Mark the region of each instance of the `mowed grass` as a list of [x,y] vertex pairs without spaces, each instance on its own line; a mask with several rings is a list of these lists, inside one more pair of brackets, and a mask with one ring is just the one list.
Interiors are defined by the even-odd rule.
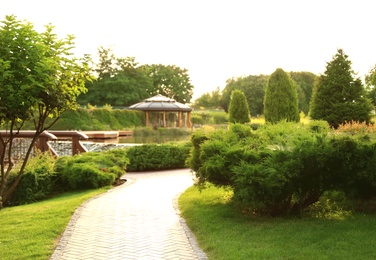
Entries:
[[75,209],[85,201],[108,190],[108,188],[101,188],[103,189],[66,193],[45,201],[22,206],[8,207],[0,210],[0,260],[42,259],[45,260],[51,256]]
[[376,259],[376,215],[355,215],[342,220],[334,220],[311,218],[259,218],[247,216],[234,209],[229,201],[231,193],[223,189],[210,186],[200,192],[197,187],[191,187],[179,197],[179,206],[183,216],[186,220],[188,225],[195,235],[201,248],[206,252],[209,259],[227,259],[312,259]]

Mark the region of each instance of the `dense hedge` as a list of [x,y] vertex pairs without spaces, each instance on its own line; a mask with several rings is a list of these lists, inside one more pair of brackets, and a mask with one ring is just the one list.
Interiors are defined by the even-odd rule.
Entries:
[[292,123],[284,123],[260,126],[257,130],[253,130],[248,126],[232,124],[229,131],[222,130],[211,132],[195,132],[192,138],[193,148],[189,162],[190,167],[195,171],[201,183],[208,181],[220,186],[231,186],[234,191],[234,200],[241,205],[243,209],[253,213],[268,214],[273,216],[287,214],[300,214],[308,207],[319,200],[326,191],[339,191],[344,193],[349,200],[367,200],[376,194],[376,144],[366,136],[351,136],[340,134],[335,134],[329,130],[327,123],[320,121],[314,121],[308,125]]
[[160,170],[186,168],[186,161],[189,156],[191,144],[188,142],[184,144],[175,145],[169,144],[163,145],[151,144],[139,146],[135,146],[127,149],[127,155],[130,162],[127,168],[128,171],[137,171]]
[[[34,158],[30,159],[20,182],[12,196],[7,202],[7,206],[25,204],[45,199],[55,194],[72,190],[97,188],[110,185],[116,182],[125,172],[126,167],[129,162],[124,149],[115,149],[101,152],[90,152],[79,155],[71,156],[63,156],[56,159],[48,153],[42,154]],[[11,174],[10,178],[15,178],[15,173]]]
[[[183,144],[149,145],[136,146],[129,148],[117,148],[100,152],[88,152],[73,156],[63,156],[56,159],[48,153],[40,154],[29,161],[24,174],[20,182],[12,196],[7,202],[7,206],[25,204],[45,199],[55,194],[71,190],[90,189],[106,186],[116,183],[123,174],[127,171],[141,171],[186,168],[186,161],[189,156],[191,145],[190,141]],[[16,177],[15,173],[11,173],[10,179]]]

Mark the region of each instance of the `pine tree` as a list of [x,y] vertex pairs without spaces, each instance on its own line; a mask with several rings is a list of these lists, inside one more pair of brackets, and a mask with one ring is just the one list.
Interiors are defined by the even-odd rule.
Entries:
[[231,95],[231,99],[229,107],[229,121],[232,123],[240,123],[242,124],[250,122],[250,113],[248,104],[245,96],[243,92],[239,90],[233,90]]
[[332,127],[337,128],[339,124],[347,122],[356,121],[370,123],[370,111],[372,110],[372,106],[370,102],[366,97],[365,90],[360,79],[355,77],[355,73],[351,68],[351,62],[341,48],[339,49],[332,59],[332,61],[327,63],[326,70],[324,74],[320,76],[315,86],[310,107],[310,115],[312,119],[323,120],[327,121]]
[[299,122],[300,120],[298,106],[298,100],[297,91],[293,82],[287,73],[280,68],[278,68],[275,72],[271,74],[268,83],[265,93],[264,104],[264,111],[265,121],[273,124],[283,120],[290,122]]

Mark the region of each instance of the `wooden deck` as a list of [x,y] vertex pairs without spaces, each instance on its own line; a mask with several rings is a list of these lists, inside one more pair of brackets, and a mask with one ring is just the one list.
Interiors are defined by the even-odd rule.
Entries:
[[131,136],[133,135],[133,131],[83,131],[81,132],[88,136],[89,139],[115,139],[119,137],[120,136]]

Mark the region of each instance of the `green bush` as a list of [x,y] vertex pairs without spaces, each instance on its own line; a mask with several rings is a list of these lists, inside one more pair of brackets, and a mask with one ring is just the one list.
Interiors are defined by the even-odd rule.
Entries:
[[323,193],[333,190],[344,192],[349,200],[370,200],[376,195],[376,145],[363,135],[357,136],[336,135],[329,131],[327,123],[317,122],[307,125],[287,122],[274,125],[266,124],[255,130],[245,125],[231,125],[228,131],[221,130],[210,132],[198,131],[193,134],[192,139],[193,148],[188,163],[195,172],[201,184],[208,181],[218,186],[231,186],[234,191],[234,199],[244,210],[254,213],[272,215],[274,216],[288,214],[300,215],[307,208],[320,200]]
[[[7,202],[7,206],[13,205],[17,205],[26,204],[46,199],[47,198],[56,192],[56,188],[55,184],[58,178],[56,173],[54,169],[55,158],[51,154],[47,153],[42,153],[29,160],[24,172],[18,185]],[[17,170],[12,172],[9,178],[12,179],[16,178]],[[14,183],[11,181],[7,183]]]
[[128,171],[136,171],[159,170],[171,169],[186,168],[186,161],[189,155],[190,147],[190,143],[185,144],[174,145],[170,144],[158,145],[154,144],[135,146],[127,149],[127,155],[129,159],[130,163],[127,167]]
[[125,169],[129,162],[125,149],[113,149],[108,151],[98,152],[91,152],[80,154],[81,155],[59,157],[55,165],[55,169],[59,174],[59,185],[62,190],[67,190],[86,189],[102,187],[113,184],[117,180],[125,173]]

